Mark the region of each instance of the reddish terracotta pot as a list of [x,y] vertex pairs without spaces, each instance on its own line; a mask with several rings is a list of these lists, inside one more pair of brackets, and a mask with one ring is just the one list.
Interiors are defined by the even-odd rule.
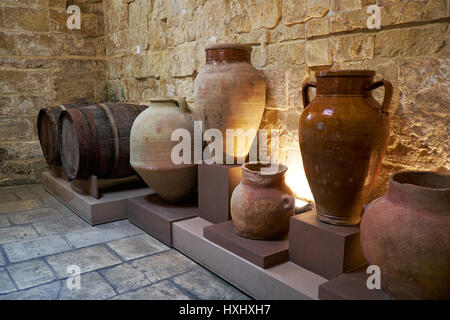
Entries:
[[[387,145],[389,133],[389,122],[387,110],[392,96],[392,85],[386,80],[373,82],[375,71],[360,71],[330,71],[317,73],[317,83],[307,83],[303,85],[303,100],[306,107],[301,115],[299,123],[299,140],[305,173],[315,200],[317,216],[320,221],[337,225],[354,225],[359,223],[363,205],[366,201],[372,189],[381,166],[381,162]],[[371,90],[381,86],[385,86],[385,97],[381,107],[371,95]],[[309,103],[308,87],[317,87],[316,97]]]
[[263,168],[270,166],[259,162],[253,162],[242,165],[242,179],[240,184],[234,189],[231,199],[231,216],[235,227],[236,233],[244,237],[254,239],[266,240],[282,238],[288,233],[289,227],[289,218],[294,215],[295,207],[295,201],[292,192],[285,183],[284,177],[287,167],[280,164],[275,172],[263,172]]
[[389,182],[389,188],[386,195],[373,201],[365,208],[361,224],[361,244],[365,256],[369,263],[380,266],[382,287],[392,298],[403,299],[450,299],[450,175],[442,175],[430,172],[403,171],[392,175]]
[[[220,131],[223,137],[223,163],[226,163],[227,155],[229,159],[246,158],[261,122],[265,106],[265,99],[266,95],[264,77],[262,73],[254,68],[251,63],[251,46],[236,44],[218,44],[206,48],[206,65],[199,73],[195,80],[194,90],[195,104],[195,113],[198,120],[202,121],[203,131],[210,129],[216,129]],[[244,140],[247,134],[247,143],[243,142],[242,148],[237,148],[238,142],[234,142],[234,148],[226,142],[226,129],[232,129]],[[239,128],[242,132],[238,132]]]

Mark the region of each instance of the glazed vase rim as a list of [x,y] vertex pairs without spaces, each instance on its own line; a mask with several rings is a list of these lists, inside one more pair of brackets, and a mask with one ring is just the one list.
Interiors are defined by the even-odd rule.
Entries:
[[[389,180],[391,184],[400,186],[404,186],[408,185],[421,190],[444,191],[450,191],[450,175],[446,174],[441,174],[436,172],[430,171],[422,171],[404,170],[392,174]],[[420,178],[428,177],[431,178],[432,177],[436,180],[430,183],[438,182],[436,183],[443,182],[443,186],[435,185],[426,185],[426,181],[420,181]]]
[[212,50],[243,50],[251,52],[252,51],[252,47],[250,45],[231,43],[222,43],[218,44],[214,44],[206,47],[205,50],[205,51]]
[[333,70],[321,71],[317,73],[316,72],[316,77],[324,77],[345,76],[357,76],[366,77],[370,76],[371,77],[375,76],[376,72],[377,71],[371,70],[356,70],[344,69],[342,70]]
[[276,164],[274,165],[278,165],[278,170],[275,172],[262,172],[258,170],[253,170],[248,166],[257,165],[261,165],[261,167],[268,166],[269,168],[271,164],[268,162],[256,161],[254,162],[248,162],[243,164],[242,166],[242,170],[248,173],[255,174],[263,176],[273,176],[283,174],[288,170],[288,167],[282,164]]

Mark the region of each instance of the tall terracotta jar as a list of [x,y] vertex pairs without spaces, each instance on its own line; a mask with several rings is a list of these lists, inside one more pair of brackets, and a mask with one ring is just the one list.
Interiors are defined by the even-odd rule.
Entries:
[[177,202],[181,201],[195,189],[197,182],[197,166],[193,164],[193,148],[191,143],[191,158],[189,163],[185,163],[175,164],[172,160],[171,154],[174,147],[179,144],[179,141],[171,141],[171,137],[174,130],[179,129],[184,129],[190,136],[192,143],[194,134],[194,121],[184,98],[158,98],[152,99],[148,109],[143,112],[138,116],[133,124],[131,131],[130,146],[130,162],[132,167],[157,194],[167,201],[172,202]]
[[247,238],[263,240],[268,240],[281,238],[287,235],[289,228],[289,223],[290,217],[294,215],[295,207],[295,200],[292,192],[289,187],[285,184],[285,174],[287,167],[281,164],[273,171],[268,167],[271,165],[258,162],[245,163],[242,167],[242,176],[241,183],[234,189],[231,199],[231,214],[235,229],[237,234]]
[[[248,153],[261,121],[265,106],[266,88],[263,74],[251,65],[251,46],[238,44],[217,44],[206,48],[206,65],[199,73],[195,80],[194,88],[195,106],[195,112],[198,120],[202,121],[203,132],[209,129],[218,129],[222,134],[224,143],[223,150],[223,163],[226,163],[227,155],[229,159],[244,158]],[[227,152],[226,129],[243,130],[242,132],[235,131],[243,140],[246,133],[248,138],[247,143],[240,148],[236,148],[239,142],[235,140],[234,149],[229,142]]]
[[[304,84],[302,89],[303,101],[305,108],[300,118],[299,125],[299,140],[305,173],[315,201],[317,216],[320,221],[336,225],[354,225],[359,223],[363,207],[373,187],[381,166],[381,162],[388,142],[389,130],[388,108],[391,100],[392,92],[392,86],[389,81],[384,80],[373,82],[375,72],[364,70],[344,71],[327,71],[316,74],[317,82]],[[371,95],[371,91],[381,86],[385,86],[385,96],[381,106],[377,102]],[[310,103],[308,92],[309,87],[317,87],[316,96]]]
[[370,264],[379,265],[381,272],[381,283],[383,290],[396,299],[450,299],[450,175],[445,175],[429,172],[404,171],[393,174],[390,179],[388,191],[386,195],[373,201],[365,208],[361,224],[361,243],[364,254]]

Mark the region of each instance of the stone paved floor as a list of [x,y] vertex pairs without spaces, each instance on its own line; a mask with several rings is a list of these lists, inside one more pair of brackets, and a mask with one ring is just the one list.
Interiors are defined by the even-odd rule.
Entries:
[[[40,184],[26,186],[0,188],[0,299],[250,299],[246,295],[175,250],[171,249],[134,226],[125,220],[92,227],[44,190]],[[72,265],[78,266],[82,272],[80,289],[69,289],[68,269]]]

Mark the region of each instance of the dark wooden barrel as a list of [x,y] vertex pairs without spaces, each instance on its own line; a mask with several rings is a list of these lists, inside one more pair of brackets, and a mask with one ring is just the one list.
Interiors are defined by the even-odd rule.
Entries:
[[42,151],[47,164],[52,165],[60,166],[61,164],[60,154],[58,142],[58,122],[61,112],[67,109],[78,108],[89,104],[84,103],[79,104],[69,104],[51,107],[44,108],[39,111],[37,121],[38,135]]
[[59,119],[59,140],[58,140],[63,168],[69,179],[86,179],[94,175],[101,179],[126,177],[136,174],[130,165],[130,134],[132,125],[135,119],[148,106],[118,103],[102,103],[83,107],[68,109],[62,112]]

